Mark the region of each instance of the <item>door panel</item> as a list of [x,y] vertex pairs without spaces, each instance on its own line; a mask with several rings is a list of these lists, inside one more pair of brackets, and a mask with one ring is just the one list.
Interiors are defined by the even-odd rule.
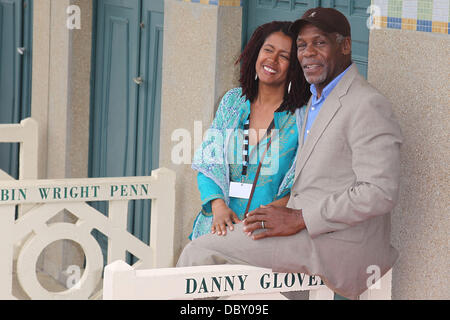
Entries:
[[[136,151],[136,175],[150,175],[152,170],[157,168],[159,160],[160,116],[161,92],[162,59],[163,41],[163,28],[164,22],[163,1],[143,0],[142,18],[143,26],[141,30],[140,57],[140,74],[144,80],[143,84],[139,88],[139,115],[137,125],[137,145],[139,146]],[[134,201],[134,214],[129,220],[129,230],[132,230],[133,234],[145,242],[149,243],[150,218],[151,204],[151,200]]]
[[95,84],[95,97],[91,135],[92,143],[91,150],[90,177],[106,177],[129,176],[135,174],[133,159],[133,154],[136,148],[136,128],[134,124],[137,118],[137,87],[133,80],[138,74],[138,61],[140,1],[136,0],[125,1],[119,0],[99,0],[98,3]]
[[[95,52],[96,56],[95,63],[94,102],[91,111],[91,137],[89,171],[89,177],[110,177],[131,176],[135,175],[135,169],[133,155],[136,149],[136,128],[135,124],[138,114],[137,109],[138,89],[133,80],[137,76],[139,65],[139,38],[140,0],[98,0],[97,5],[97,19]],[[105,264],[107,257],[107,237],[94,229],[93,234],[99,242],[103,252]],[[107,215],[108,210],[106,202],[95,202],[93,207]],[[133,204],[131,202],[128,208],[132,209]]]
[[31,103],[32,81],[32,62],[33,40],[33,9],[34,5],[33,0],[23,0],[23,14],[22,45],[25,49],[25,53],[22,57],[22,69],[21,92],[21,119],[23,119],[31,116]]
[[306,11],[310,8],[319,6],[319,0],[249,0],[247,9],[248,14],[247,21],[246,43],[251,37],[255,29],[259,26],[274,20],[285,21],[293,21],[297,19]]
[[[91,111],[91,138],[89,168],[89,176],[96,177],[150,175],[152,169],[157,168],[159,155],[159,132],[161,87],[164,0],[99,0],[97,6],[97,22],[95,52],[94,98]],[[149,244],[150,216],[150,200],[129,201],[128,231]],[[97,233],[96,235],[104,249],[106,247],[106,238]],[[106,204],[96,204],[95,207],[107,215]],[[129,256],[128,261],[135,262]]]
[[[30,116],[31,76],[32,20],[32,1],[28,0],[0,0],[0,123],[18,123],[24,118]],[[17,179],[18,177],[18,144],[2,144],[0,146],[0,168]],[[19,53],[18,48],[25,48],[22,55]]]
[[[20,120],[20,95],[17,93],[20,88],[20,58],[16,50],[21,46],[22,7],[20,0],[0,0],[0,123],[18,123]],[[16,178],[18,177],[17,166],[18,144],[0,143],[0,168]]]

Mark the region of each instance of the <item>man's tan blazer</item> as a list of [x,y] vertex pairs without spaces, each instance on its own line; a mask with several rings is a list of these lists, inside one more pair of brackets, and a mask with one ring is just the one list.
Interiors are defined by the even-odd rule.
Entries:
[[296,165],[296,176],[291,192],[291,196],[287,206],[302,210],[306,228],[309,240],[308,245],[300,244],[297,251],[299,256],[293,259],[291,265],[288,257],[283,256],[283,248],[278,248],[274,258],[274,271],[290,272],[298,261],[303,261],[302,269],[311,273],[321,275],[326,283],[339,294],[353,298],[365,291],[372,282],[374,270],[380,270],[381,276],[392,267],[399,253],[390,245],[390,213],[397,202],[399,188],[401,132],[388,100],[365,80],[358,72],[354,63],[326,99],[313,124],[304,144],[303,143],[305,123],[299,136],[299,152]]

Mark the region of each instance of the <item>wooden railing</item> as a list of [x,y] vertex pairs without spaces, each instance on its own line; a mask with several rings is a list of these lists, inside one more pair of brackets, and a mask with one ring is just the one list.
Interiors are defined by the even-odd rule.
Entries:
[[[37,179],[37,154],[38,147],[36,122],[28,118],[19,125],[0,125],[0,142],[20,143],[19,181],[0,171],[0,299],[15,299],[13,292],[13,275],[17,275],[18,284],[27,297],[33,299],[85,299],[102,296],[95,292],[100,285],[103,271],[103,254],[98,242],[91,233],[94,228],[107,236],[107,264],[119,259],[125,260],[128,251],[139,260],[132,266],[136,268],[159,268],[172,266],[174,262],[174,218],[175,196],[175,174],[164,167],[153,171],[151,176],[137,177],[43,180]],[[74,286],[60,292],[50,291],[42,286],[37,277],[36,266],[39,256],[47,246],[59,240],[71,240],[80,245],[85,255],[85,264],[79,267],[84,271]],[[151,224],[149,245],[141,241],[127,231],[128,201],[151,198]],[[78,219],[73,223],[61,222],[50,223],[50,219],[62,212],[69,212]],[[86,202],[108,201],[108,217],[102,214]],[[16,215],[17,207],[20,214]]]
[[[19,143],[19,180],[24,179],[36,179],[38,174],[38,152],[39,148],[38,139],[38,125],[36,121],[31,118],[23,119],[20,124],[0,124],[0,143]],[[9,180],[14,179],[1,170],[0,171],[0,181],[5,179]]]
[[299,291],[309,291],[309,299],[333,299],[335,293],[326,287],[318,276],[311,276],[301,273],[275,273],[268,269],[244,265],[219,265],[173,268],[138,270],[130,266],[123,261],[117,261],[105,267],[103,299],[189,299],[213,297],[223,297],[237,299],[284,299],[280,292]]
[[[127,250],[140,260],[135,264],[135,268],[148,268],[165,267],[173,265],[174,208],[175,174],[167,169],[154,170],[151,177],[136,177],[84,179],[3,181],[0,187],[0,200],[0,283],[0,298],[12,298],[12,273],[14,244],[26,239],[24,243],[17,249],[17,276],[21,287],[31,299],[86,299],[90,297],[101,279],[103,268],[103,255],[98,243],[91,233],[95,228],[108,237],[107,264],[119,259],[125,260]],[[87,259],[83,275],[75,287],[62,292],[51,292],[41,286],[36,276],[35,267],[40,253],[51,243],[63,239],[73,241],[81,246]],[[152,199],[151,214],[150,246],[146,244],[127,232],[128,200]],[[67,211],[77,218],[76,223],[58,223],[46,224],[50,219],[59,213]],[[96,210],[86,202],[108,201],[108,217]],[[15,205],[37,204],[22,216],[15,220]]]
[[[309,300],[334,300],[334,292],[326,286],[318,276],[312,276],[301,273],[276,273],[269,269],[243,265],[218,265],[137,270],[120,259],[105,267],[103,299],[111,300],[120,299],[124,300],[171,299],[192,299],[214,297],[219,297],[227,299],[252,299],[256,300],[275,299],[287,299],[280,293],[294,291],[309,291]],[[371,285],[358,299],[362,300],[386,300],[391,299],[391,270],[386,275]]]

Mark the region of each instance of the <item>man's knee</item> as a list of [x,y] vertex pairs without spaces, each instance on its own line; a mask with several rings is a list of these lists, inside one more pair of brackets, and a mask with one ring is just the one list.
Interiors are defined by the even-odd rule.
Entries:
[[177,263],[177,267],[182,267],[195,266],[206,265],[219,264],[224,263],[216,258],[217,252],[208,248],[203,246],[202,242],[195,241],[195,240],[186,245],[181,254]]
[[192,266],[193,261],[192,260],[193,254],[191,253],[192,249],[192,242],[189,242],[184,248],[180,256],[176,265],[176,267],[183,267]]
[[234,244],[228,241],[229,237],[228,235],[224,237],[213,235],[205,235],[189,243],[183,250],[178,260],[177,267],[181,267],[205,265],[230,264],[248,264],[239,257],[235,257],[233,253],[236,249]]

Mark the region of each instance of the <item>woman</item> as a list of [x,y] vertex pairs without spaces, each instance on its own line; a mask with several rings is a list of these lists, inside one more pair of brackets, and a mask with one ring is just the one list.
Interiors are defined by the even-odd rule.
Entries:
[[[202,209],[194,223],[191,240],[210,232],[225,236],[228,228],[233,231],[233,223],[239,223],[244,217],[246,210],[251,211],[262,205],[286,205],[288,200],[295,172],[295,162],[298,145],[298,130],[301,126],[304,116],[304,106],[311,95],[296,56],[295,36],[289,33],[290,22],[273,21],[257,28],[236,63],[241,63],[240,82],[241,87],[228,91],[222,99],[212,124],[200,148],[196,151],[192,168],[198,171],[198,185],[202,202]],[[255,179],[263,154],[265,155],[262,167],[269,170],[260,171],[249,209],[249,191]],[[267,164],[273,165],[267,169]]]

